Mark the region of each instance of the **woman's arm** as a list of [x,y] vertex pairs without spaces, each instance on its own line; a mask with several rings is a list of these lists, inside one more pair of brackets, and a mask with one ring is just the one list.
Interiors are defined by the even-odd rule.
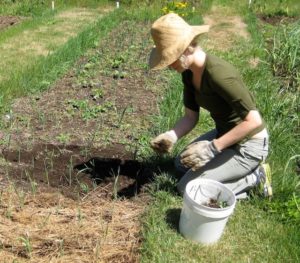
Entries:
[[183,117],[177,121],[177,122],[173,129],[176,134],[178,138],[180,138],[189,133],[195,126],[198,122],[199,118],[199,112],[196,112],[185,107],[185,113]]
[[261,126],[262,124],[262,119],[258,111],[254,110],[251,110],[246,116],[244,120],[232,129],[219,138],[214,140],[214,144],[219,151],[220,151],[242,140],[249,134],[257,128]]

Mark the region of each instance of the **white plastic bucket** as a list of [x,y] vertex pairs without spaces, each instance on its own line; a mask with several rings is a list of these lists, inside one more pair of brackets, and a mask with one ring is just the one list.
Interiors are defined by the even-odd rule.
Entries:
[[[183,200],[183,207],[181,213],[179,225],[179,231],[185,238],[204,244],[211,244],[217,242],[221,237],[229,217],[232,213],[234,209],[236,201],[234,193],[222,183],[209,179],[203,179],[199,178],[189,182],[186,187]],[[226,206],[223,208],[215,208],[205,205],[212,200],[215,200],[219,203],[226,202]]]

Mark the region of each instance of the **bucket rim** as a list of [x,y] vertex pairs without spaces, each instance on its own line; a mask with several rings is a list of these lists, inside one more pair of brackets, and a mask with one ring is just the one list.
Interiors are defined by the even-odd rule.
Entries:
[[[235,206],[236,202],[236,198],[234,193],[225,185],[215,180],[204,178],[197,178],[195,179],[190,181],[186,186],[184,196],[192,203],[193,203],[195,208],[200,208],[200,207],[207,210],[208,211],[215,212],[219,211],[220,212],[222,211],[233,210]],[[228,207],[220,208],[215,208],[207,206],[197,202],[190,197],[186,190],[187,190],[189,184],[195,183],[195,181],[199,181],[211,183],[215,184],[223,188],[227,190],[224,190],[231,194],[233,198],[233,202],[232,204],[227,206]]]

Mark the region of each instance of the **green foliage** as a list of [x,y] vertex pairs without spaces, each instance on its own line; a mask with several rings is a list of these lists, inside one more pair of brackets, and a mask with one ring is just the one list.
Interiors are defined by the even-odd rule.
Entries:
[[300,4],[298,0],[254,0],[256,1],[252,1],[251,8],[257,13],[258,13],[269,16],[299,16],[300,12]]
[[175,179],[168,174],[166,173],[162,173],[158,175],[157,175],[152,183],[150,187],[150,192],[155,195],[158,191],[164,191],[169,193],[176,194],[178,193],[176,188],[177,182]]
[[59,142],[63,144],[67,144],[69,143],[71,139],[71,135],[66,133],[63,133],[59,134],[56,138]]
[[300,41],[300,22],[289,25],[283,25],[279,26],[273,38],[273,43],[272,48],[269,52],[268,50],[270,62],[274,75],[278,77],[282,80],[282,89],[295,91],[300,90],[300,49],[299,45]]
[[[52,0],[0,0],[0,14],[12,15],[29,16],[39,16],[43,15],[47,12],[51,11],[52,7]],[[55,9],[64,8],[68,6],[87,7],[96,7],[102,4],[106,4],[110,1],[106,0],[75,0],[77,1],[71,0],[55,0]]]
[[81,116],[84,120],[88,120],[97,118],[98,117],[100,113],[108,111],[108,110],[113,108],[113,103],[108,101],[100,105],[91,105],[90,101],[88,100],[70,100],[67,102],[69,106],[68,111],[71,115],[75,115],[73,113],[78,110],[79,111]]
[[24,16],[31,15],[35,15],[39,14],[43,12],[47,6],[47,2],[49,2],[50,1],[40,0],[0,0],[0,13],[4,13],[14,15],[20,15]]
[[194,7],[191,7],[186,0],[181,2],[179,1],[167,1],[166,5],[162,8],[162,11],[163,15],[170,13],[175,13],[182,17],[187,17],[191,15],[194,11]]
[[284,223],[288,223],[300,227],[300,194],[295,192],[294,191],[287,199],[288,200],[279,199],[275,200],[275,201],[270,203],[266,206],[269,212],[274,213],[277,218],[278,216],[280,220]]

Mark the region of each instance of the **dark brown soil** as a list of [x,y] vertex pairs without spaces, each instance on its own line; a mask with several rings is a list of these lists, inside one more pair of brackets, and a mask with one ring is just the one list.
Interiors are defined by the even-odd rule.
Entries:
[[0,30],[2,30],[11,26],[18,24],[22,19],[20,17],[16,16],[0,16]]
[[96,156],[91,158],[87,157],[84,147],[80,147],[75,145],[58,145],[47,144],[43,145],[35,145],[32,150],[3,150],[2,154],[6,160],[10,165],[6,170],[6,176],[22,185],[25,182],[34,182],[40,185],[42,184],[47,185],[54,190],[58,188],[63,195],[74,200],[78,199],[78,193],[83,196],[87,193],[79,186],[83,184],[90,189],[93,189],[93,183],[106,190],[101,193],[103,198],[109,198],[120,197],[129,198],[137,196],[142,189],[142,186],[149,182],[153,177],[153,171],[150,164],[147,164],[131,159],[129,153],[125,153],[114,158],[109,156],[116,156],[116,152],[120,146],[116,145],[110,149],[106,149],[102,151],[94,149],[90,150],[88,156]]
[[221,204],[215,199],[210,199],[209,202],[204,203],[203,205],[211,208],[223,208],[227,206],[226,201],[223,205],[225,206],[221,206]]
[[267,23],[273,25],[286,24],[295,22],[300,19],[300,16],[296,17],[292,17],[277,15],[272,16],[262,15],[258,15],[259,18],[262,22]]

